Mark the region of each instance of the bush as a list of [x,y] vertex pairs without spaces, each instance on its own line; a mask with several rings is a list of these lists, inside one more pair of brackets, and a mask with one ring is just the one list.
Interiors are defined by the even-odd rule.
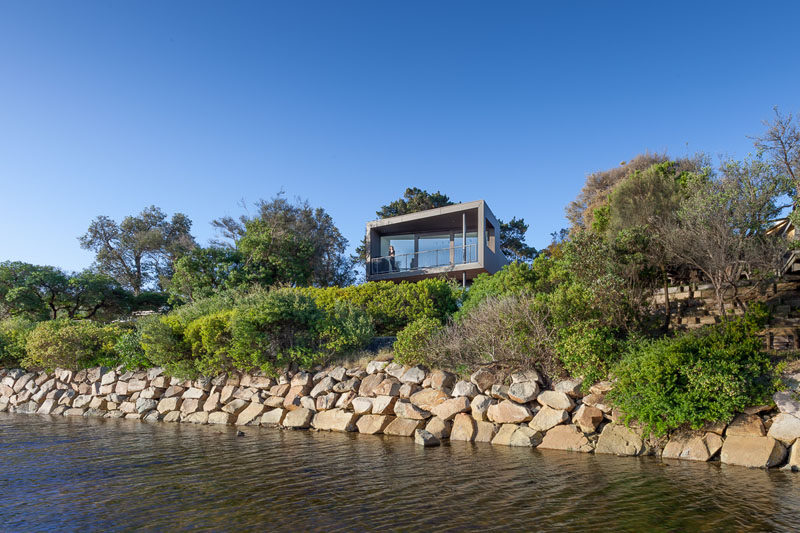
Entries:
[[699,429],[705,422],[728,421],[738,412],[749,406],[768,402],[776,387],[777,373],[756,333],[763,324],[749,316],[675,337],[640,343],[632,348],[615,369],[618,381],[610,396],[617,406],[631,419],[637,420],[658,435],[686,424]]
[[515,261],[505,266],[499,271],[494,274],[483,273],[476,277],[471,286],[464,295],[462,306],[456,315],[457,320],[466,315],[483,301],[489,298],[499,298],[512,295],[530,294],[534,290],[537,277],[532,265]]
[[326,310],[326,316],[320,334],[322,347],[328,352],[335,354],[347,353],[364,348],[371,340],[375,333],[372,322],[365,311],[349,303],[340,301],[335,304],[331,309]]
[[582,377],[584,389],[607,377],[610,369],[624,351],[625,343],[617,338],[615,330],[609,327],[600,325],[593,320],[579,322],[558,331],[558,341],[556,345],[558,356],[567,372],[574,377]]
[[25,347],[28,336],[35,326],[35,322],[22,317],[16,317],[0,321],[0,367],[15,367],[20,366],[26,355]]
[[191,348],[191,352],[197,371],[204,375],[212,375],[231,370],[233,366],[229,354],[231,339],[231,322],[235,312],[231,310],[225,310],[200,317],[190,322],[185,331],[185,337]]
[[324,357],[320,349],[320,336],[326,316],[324,312],[318,308],[313,299],[300,291],[284,288],[268,292],[258,299],[252,299],[235,313],[231,327],[232,339],[230,354],[235,365],[242,370],[260,369],[267,373],[274,374],[279,368],[289,365],[296,365],[309,368]]
[[105,325],[90,321],[78,321],[66,319],[57,319],[38,323],[28,336],[26,344],[26,356],[22,364],[27,368],[37,368],[52,369],[57,367],[73,369],[78,369],[101,365],[115,364],[117,357],[114,347],[125,328],[117,324]]
[[121,333],[114,347],[114,350],[118,357],[118,365],[122,365],[126,370],[132,370],[151,367],[153,365],[146,357],[141,344],[141,332],[137,329]]
[[394,344],[395,362],[406,365],[430,364],[428,357],[428,347],[429,341],[442,330],[442,325],[437,319],[426,317],[422,317],[411,323],[398,333],[396,342]]

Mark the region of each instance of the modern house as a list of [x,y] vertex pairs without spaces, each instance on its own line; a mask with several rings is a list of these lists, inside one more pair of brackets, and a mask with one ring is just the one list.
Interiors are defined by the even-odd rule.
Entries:
[[366,228],[367,248],[368,254],[366,277],[368,281],[386,280],[399,281],[416,281],[424,278],[445,275],[465,284],[481,273],[495,273],[508,263],[499,246],[499,223],[484,201],[479,200],[368,222]]

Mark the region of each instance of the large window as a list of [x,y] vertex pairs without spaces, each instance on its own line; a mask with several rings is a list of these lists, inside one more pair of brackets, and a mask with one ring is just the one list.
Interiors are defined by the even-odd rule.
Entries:
[[439,234],[437,235],[420,235],[418,238],[418,267],[431,267],[448,265],[451,263],[450,242],[450,234]]
[[[477,232],[472,232],[468,231],[466,234],[466,263],[477,262],[477,247],[478,241],[477,236]],[[464,263],[464,247],[462,237],[462,232],[454,233],[454,264],[460,264]]]
[[381,258],[378,264],[372,266],[379,272],[384,272],[406,270],[413,268],[412,263],[414,259],[415,245],[415,237],[412,233],[407,235],[381,236]]

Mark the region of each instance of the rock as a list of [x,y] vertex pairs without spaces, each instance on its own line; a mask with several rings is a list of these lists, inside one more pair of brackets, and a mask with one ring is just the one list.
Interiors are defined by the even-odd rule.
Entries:
[[[152,410],[142,417],[142,420],[148,422],[156,422],[162,419],[162,414],[156,410]],[[90,408],[85,414],[84,416],[93,416],[92,409]],[[97,409],[97,414],[100,417],[104,416],[105,412]]]
[[253,388],[240,388],[236,390],[233,396],[236,399],[241,399],[247,401],[252,401],[258,397],[258,390]]
[[573,398],[579,398],[582,396],[581,392],[582,380],[576,379],[567,379],[559,382],[555,384],[554,389],[556,392],[560,392],[564,393]]
[[417,429],[414,434],[414,440],[415,444],[420,445],[424,447],[433,447],[441,445],[440,439],[431,433],[424,429]]
[[720,436],[714,433],[693,432],[686,434],[677,434],[672,436],[662,452],[662,459],[681,459],[697,461],[707,461],[711,459],[720,448],[722,444],[722,440]]
[[719,435],[723,435],[726,428],[727,424],[723,422],[708,422],[703,425],[702,431],[715,433]]
[[[384,428],[383,433],[387,435],[391,435],[407,437],[413,436],[415,431],[424,427],[425,423],[424,420],[416,420],[401,418],[396,418]],[[372,417],[376,415],[368,415]]]
[[459,397],[457,398],[449,399],[433,407],[430,411],[434,416],[442,419],[443,420],[450,420],[455,417],[456,414],[461,413],[468,412],[470,408],[470,400],[466,397]]
[[307,429],[311,424],[314,415],[313,411],[300,407],[287,412],[283,421],[283,425],[288,428],[301,429]]
[[384,381],[385,375],[380,373],[376,373],[365,377],[361,382],[358,391],[358,395],[364,397],[372,397],[376,395],[375,389]]
[[590,393],[599,395],[603,395],[609,391],[613,389],[613,383],[609,381],[602,381],[590,387]]
[[263,414],[260,421],[260,425],[265,426],[278,426],[282,424],[287,411],[281,408],[277,408],[270,410]]
[[428,418],[431,416],[430,412],[426,411],[411,403],[410,402],[401,400],[396,402],[394,406],[394,412],[397,417],[416,420],[423,420]]
[[136,401],[136,409],[139,414],[143,414],[151,410],[156,409],[158,402],[152,399],[140,399]]
[[79,395],[74,398],[72,405],[73,407],[78,408],[87,407],[90,403],[92,399],[91,395]]
[[792,391],[778,391],[773,396],[773,400],[776,406],[781,413],[790,414],[794,414],[796,415],[800,413],[800,399]]
[[202,411],[198,411],[192,413],[186,414],[182,419],[182,423],[203,424],[207,424],[209,417],[209,413]]
[[[57,402],[53,399],[45,399],[42,403],[37,410],[36,413],[46,415],[51,414],[57,406]],[[4,411],[0,407],[0,412]]]
[[[127,393],[139,392],[147,388],[147,381],[143,379],[130,379],[127,383]],[[116,392],[120,393],[118,389]]]
[[307,372],[299,372],[293,376],[291,380],[291,384],[292,388],[297,387],[301,387],[309,389],[313,386],[313,378],[311,374]]
[[311,426],[319,430],[330,431],[348,432],[357,431],[356,422],[359,416],[354,413],[339,409],[333,409],[320,412],[314,415]]
[[379,434],[383,433],[386,427],[395,419],[393,416],[380,415],[376,415],[362,415],[356,422],[356,426],[359,432],[365,434]]
[[251,376],[250,388],[251,387],[261,390],[268,390],[277,383],[271,378],[262,376]]
[[101,397],[94,397],[90,403],[89,406],[90,409],[105,410],[108,401]]
[[403,399],[408,399],[414,394],[423,389],[420,385],[409,383],[405,383],[401,385],[399,392],[399,397]]
[[389,363],[385,361],[372,361],[367,364],[366,369],[367,374],[370,375],[383,371]]
[[528,370],[512,373],[511,376],[512,384],[530,382],[541,382],[541,379],[537,371],[533,370]]
[[475,423],[476,427],[476,431],[475,435],[474,442],[485,442],[489,443],[494,437],[498,429],[498,425],[490,422],[476,421]]
[[[300,399],[310,391],[310,387],[307,385],[293,385],[285,397],[283,403],[283,407],[290,410],[300,407],[301,405]],[[309,374],[309,380],[311,379]]]
[[173,397],[169,398],[164,398],[159,401],[156,408],[158,412],[163,414],[170,411],[174,411],[179,410],[182,402],[182,399],[178,397]]
[[796,441],[794,445],[792,445],[790,450],[789,450],[787,463],[785,466],[786,469],[792,471],[800,471],[800,441]]
[[764,436],[766,433],[762,420],[758,415],[739,414],[728,426],[725,433],[726,437],[731,436]]
[[448,395],[442,391],[429,388],[415,393],[409,397],[409,401],[421,409],[427,411],[431,411],[434,407],[443,403],[448,399]]
[[539,394],[539,385],[535,382],[519,382],[517,383],[513,383],[508,389],[507,396],[512,400],[519,403],[527,403],[536,399]]
[[239,413],[235,423],[235,425],[246,425],[254,423],[258,423],[258,421],[265,409],[264,405],[259,403],[251,402],[248,406]]
[[452,390],[456,382],[456,376],[452,373],[440,370],[435,370],[430,375],[430,386],[435,389],[448,392]]
[[63,416],[67,417],[71,417],[76,416],[82,417],[85,411],[85,409],[81,408],[69,408],[64,411]]
[[379,415],[390,415],[394,413],[394,406],[397,400],[397,398],[393,396],[377,396],[372,403],[372,414]]
[[316,398],[333,390],[334,386],[338,383],[332,377],[328,376],[323,378],[313,387],[309,394],[312,398]]
[[575,412],[572,417],[572,423],[576,425],[580,430],[586,433],[592,433],[596,431],[598,425],[603,421],[604,417],[603,412],[595,407],[585,405],[581,405]]
[[330,371],[328,374],[332,379],[338,382],[345,380],[347,373],[347,369],[341,366],[339,366]]
[[477,422],[470,416],[464,413],[460,413],[455,416],[453,420],[453,424],[450,435],[450,441],[463,441],[472,442],[474,439],[477,431],[476,424]]
[[620,456],[634,456],[642,454],[645,448],[644,443],[640,435],[632,429],[620,424],[609,423],[603,429],[596,444],[595,453],[602,454],[612,454]]
[[593,393],[589,395],[584,397],[582,401],[583,404],[595,407],[599,409],[606,414],[611,413],[613,408],[610,404],[606,403],[604,395]]
[[484,421],[488,420],[488,408],[494,404],[492,399],[484,395],[477,395],[472,400],[470,405],[472,417],[477,421]]
[[575,405],[574,401],[565,393],[561,392],[551,391],[547,390],[538,395],[537,400],[539,404],[558,410],[572,411]]
[[532,413],[526,406],[517,404],[508,400],[505,400],[496,404],[489,406],[487,412],[487,416],[490,421],[501,424],[518,423],[530,421],[533,417]]
[[340,393],[352,391],[357,392],[359,389],[361,382],[358,378],[353,377],[347,380],[338,383],[334,385],[333,390],[335,392]]
[[479,369],[470,376],[470,381],[477,386],[480,392],[484,392],[491,389],[492,385],[496,384],[496,378],[494,374],[484,369]]
[[211,412],[218,411],[222,405],[220,399],[220,392],[212,391],[204,402],[202,408],[203,411]]
[[335,405],[336,408],[346,409],[350,408],[352,401],[357,397],[355,392],[352,391],[341,394]]
[[541,409],[531,421],[529,425],[532,429],[539,431],[547,431],[556,426],[569,420],[569,413],[565,410],[559,410],[546,406]]
[[[270,396],[263,401],[264,405],[269,408],[277,408],[283,406],[284,398],[277,396]],[[336,399],[339,396],[334,393],[328,393],[333,394]],[[323,398],[325,397],[320,397]]]
[[[182,397],[182,396],[186,389],[182,387],[173,385],[168,387],[162,394],[162,398],[178,397]],[[125,395],[124,393],[120,393],[117,389],[116,393]],[[119,382],[117,388],[119,389]]]
[[543,433],[526,426],[521,426],[513,434],[508,445],[522,447],[536,447],[540,445],[543,437]]
[[[291,388],[290,384],[281,384],[273,386],[271,389],[270,387],[269,393],[271,396],[284,397],[286,396]],[[223,390],[223,399],[225,395],[225,390],[229,387],[227,385]],[[233,391],[234,387],[230,386],[230,390]],[[232,396],[233,392],[230,393]]]
[[497,432],[495,436],[490,443],[493,445],[499,445],[510,446],[510,441],[513,434],[521,426],[514,424],[503,424]]
[[722,463],[757,468],[768,468],[779,465],[784,459],[787,453],[785,446],[779,441],[767,436],[739,435],[727,436],[723,444],[720,459]]
[[489,395],[493,398],[500,400],[509,400],[509,391],[510,387],[506,385],[496,384],[491,387]]
[[140,393],[140,398],[151,399],[159,399],[163,396],[164,389],[161,389],[153,387],[149,387]]
[[399,380],[402,376],[404,374],[405,370],[403,366],[396,363],[391,363],[384,368],[385,372],[389,375],[394,377]]
[[21,413],[29,414],[33,414],[37,412],[39,406],[36,402],[32,401],[28,401],[23,403],[22,403],[16,407],[16,412]]
[[115,371],[111,370],[102,375],[100,379],[101,385],[109,385],[115,383],[117,375]]
[[434,417],[430,419],[425,427],[426,430],[441,440],[444,439],[449,438],[453,423],[451,420],[445,420],[438,417]]
[[775,418],[768,431],[767,435],[779,441],[788,446],[793,444],[800,436],[800,418],[786,413],[780,413]]
[[[338,393],[330,392],[326,394],[318,397],[316,400],[315,406],[317,411],[333,409],[339,397]],[[281,405],[273,405],[273,407],[278,407]]]
[[180,411],[185,414],[193,413],[201,410],[202,401],[198,399],[189,399],[187,400],[183,400],[180,407]]
[[455,397],[467,397],[471,399],[478,395],[480,392],[475,384],[468,381],[462,381],[457,382],[453,387],[452,396]]
[[208,424],[217,424],[228,425],[232,425],[235,419],[232,414],[220,411],[210,412],[208,418]]
[[715,433],[707,432],[704,438],[707,450],[708,450],[710,458],[713,458],[721,449],[723,444],[723,440],[721,436]]
[[773,405],[758,405],[746,407],[743,411],[743,413],[748,414],[758,414],[770,411],[776,406]]
[[239,399],[235,399],[223,406],[222,411],[233,415],[237,415],[242,411],[248,406],[248,402],[244,400]]
[[419,366],[415,366],[410,368],[399,378],[402,383],[410,383],[418,385],[422,383],[426,376],[427,372],[424,367]]
[[379,386],[374,389],[375,396],[389,396],[400,397],[400,389],[402,388],[402,384],[393,377],[388,377],[381,382]]
[[373,404],[373,398],[357,397],[351,403],[354,412],[358,415],[364,414],[368,414],[372,412]]
[[305,396],[300,398],[300,403],[301,407],[314,411],[316,411],[316,403],[314,399],[308,396]]

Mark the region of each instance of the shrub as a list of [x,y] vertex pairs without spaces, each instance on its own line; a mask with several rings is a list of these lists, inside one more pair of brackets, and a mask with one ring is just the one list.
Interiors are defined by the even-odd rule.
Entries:
[[36,323],[22,317],[16,317],[0,321],[0,367],[11,367],[20,366],[26,354],[25,347],[28,336],[35,326]]
[[114,350],[118,357],[118,364],[123,366],[126,369],[132,370],[151,367],[153,365],[146,357],[141,344],[141,332],[137,329],[121,333],[114,347]]
[[26,356],[22,364],[28,368],[40,368],[51,369],[56,367],[79,369],[104,364],[113,363],[118,359],[114,347],[119,337],[123,332],[123,325],[103,325],[95,322],[82,320],[57,319],[38,323],[28,337],[26,344]]
[[456,314],[456,318],[459,319],[467,314],[487,298],[499,298],[511,295],[530,294],[534,289],[537,276],[532,265],[515,261],[505,266],[499,271],[494,274],[483,273],[476,277],[471,286],[464,295],[461,308]]
[[442,330],[442,325],[437,319],[426,317],[422,317],[411,323],[398,333],[396,342],[394,344],[395,362],[407,365],[430,364],[427,354],[429,341]]
[[761,326],[760,321],[746,317],[675,337],[640,343],[632,348],[614,370],[619,381],[611,393],[611,398],[630,419],[635,419],[658,435],[685,424],[697,429],[706,422],[729,421],[735,414],[748,406],[767,402],[776,385],[777,373],[756,333]]
[[197,371],[204,375],[213,375],[232,369],[232,362],[229,355],[231,340],[231,324],[234,313],[232,310],[226,310],[199,317],[188,324],[185,331],[185,338],[191,348],[191,352]]
[[375,332],[372,322],[365,311],[349,303],[340,301],[331,308],[325,311],[326,315],[320,334],[322,347],[327,351],[334,354],[340,354],[350,352],[364,348],[374,336]]
[[260,298],[250,300],[247,305],[237,309],[231,325],[232,339],[230,354],[235,365],[242,370],[259,368],[265,372],[274,374],[279,368],[292,364],[304,367],[310,367],[323,358],[319,343],[325,314],[315,303],[313,299],[300,291],[285,288],[267,292]]
[[625,343],[617,338],[615,330],[609,327],[600,325],[594,319],[575,323],[558,331],[558,341],[556,345],[558,356],[564,367],[571,376],[583,378],[584,389],[592,384],[607,377],[610,369],[625,349]]

